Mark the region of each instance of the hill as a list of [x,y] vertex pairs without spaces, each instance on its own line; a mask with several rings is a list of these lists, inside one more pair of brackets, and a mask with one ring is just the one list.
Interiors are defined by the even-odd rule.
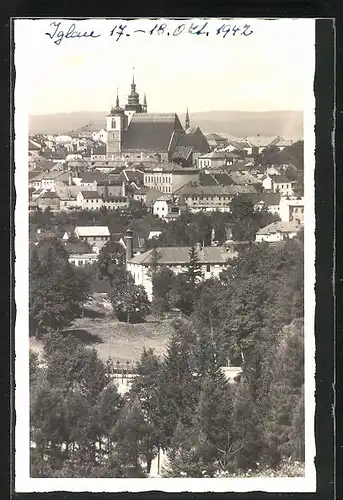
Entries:
[[[204,133],[216,132],[231,138],[258,135],[280,135],[295,140],[303,139],[303,113],[300,111],[278,111],[258,112],[236,111],[209,111],[207,112],[197,112],[191,113],[191,125],[200,127]],[[29,126],[30,134],[40,133],[61,134],[67,133],[89,124],[87,128],[95,131],[104,127],[106,111],[81,111],[77,112],[40,115],[31,115],[29,118]],[[185,114],[180,112],[179,116],[182,122],[184,122]]]

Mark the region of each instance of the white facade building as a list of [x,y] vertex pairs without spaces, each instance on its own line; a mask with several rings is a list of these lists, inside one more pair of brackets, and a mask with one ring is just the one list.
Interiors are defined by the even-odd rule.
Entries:
[[281,198],[279,207],[280,207],[279,213],[281,221],[284,222],[295,221],[299,221],[300,223],[304,223],[304,198],[286,198]]
[[294,238],[298,233],[303,226],[299,222],[295,221],[289,222],[285,222],[277,221],[279,222],[274,222],[265,227],[260,229],[256,234],[255,242],[276,242]]
[[[237,254],[234,248],[230,247],[202,247],[198,246],[197,251],[202,270],[202,279],[208,279],[218,277],[223,270],[230,264],[230,262]],[[136,285],[142,285],[146,291],[150,301],[153,297],[151,275],[151,266],[154,261],[154,250],[150,250],[134,257],[130,257],[130,242],[127,246],[127,261],[126,263],[127,269],[133,276]],[[186,271],[189,260],[190,247],[159,247],[156,249],[158,258],[157,261],[157,266],[165,266],[169,268],[176,274],[178,274]]]
[[90,254],[71,254],[68,259],[69,262],[77,267],[82,267],[87,265],[91,265],[98,261],[99,254],[97,253],[92,253]]

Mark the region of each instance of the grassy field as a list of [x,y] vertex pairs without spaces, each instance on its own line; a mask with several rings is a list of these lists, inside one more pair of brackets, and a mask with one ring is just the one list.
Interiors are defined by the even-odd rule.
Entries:
[[[139,361],[143,348],[153,348],[157,355],[163,355],[166,349],[167,343],[172,333],[172,328],[171,320],[160,321],[148,317],[146,322],[137,324],[128,324],[120,322],[111,315],[110,311],[106,307],[102,308],[98,306],[96,309],[88,309],[85,313],[84,317],[76,319],[71,327],[67,330],[68,334],[75,336],[86,345],[93,346],[97,349],[100,358],[105,361],[110,357],[115,361],[122,363],[128,361],[132,363]],[[42,351],[42,343],[31,336],[30,341],[30,348],[39,353]]]

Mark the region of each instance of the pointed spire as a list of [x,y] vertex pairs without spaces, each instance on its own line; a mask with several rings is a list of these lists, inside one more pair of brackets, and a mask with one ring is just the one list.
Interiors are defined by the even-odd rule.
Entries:
[[143,111],[143,113],[147,113],[147,104],[146,93],[144,93],[144,97],[142,109]]
[[132,84],[134,85],[135,84],[134,77],[134,72],[135,68],[133,66],[133,75]]
[[116,103],[116,107],[119,107],[119,101],[118,86],[117,88],[117,92]]
[[185,120],[185,130],[189,129],[190,127],[190,119],[188,110],[188,106],[187,108]]

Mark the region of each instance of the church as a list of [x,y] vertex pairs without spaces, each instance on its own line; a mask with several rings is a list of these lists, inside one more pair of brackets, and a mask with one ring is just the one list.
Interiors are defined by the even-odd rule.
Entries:
[[112,107],[106,119],[107,140],[106,149],[107,160],[127,159],[133,160],[150,158],[159,162],[177,162],[189,167],[194,164],[198,156],[207,153],[210,149],[206,138],[199,127],[195,128],[190,128],[190,118],[187,110],[184,128],[176,113],[148,113],[147,97],[144,93],[143,105],[140,101],[140,97],[136,89],[134,74],[127,103],[124,107],[120,107],[118,92],[117,90],[116,105]]

